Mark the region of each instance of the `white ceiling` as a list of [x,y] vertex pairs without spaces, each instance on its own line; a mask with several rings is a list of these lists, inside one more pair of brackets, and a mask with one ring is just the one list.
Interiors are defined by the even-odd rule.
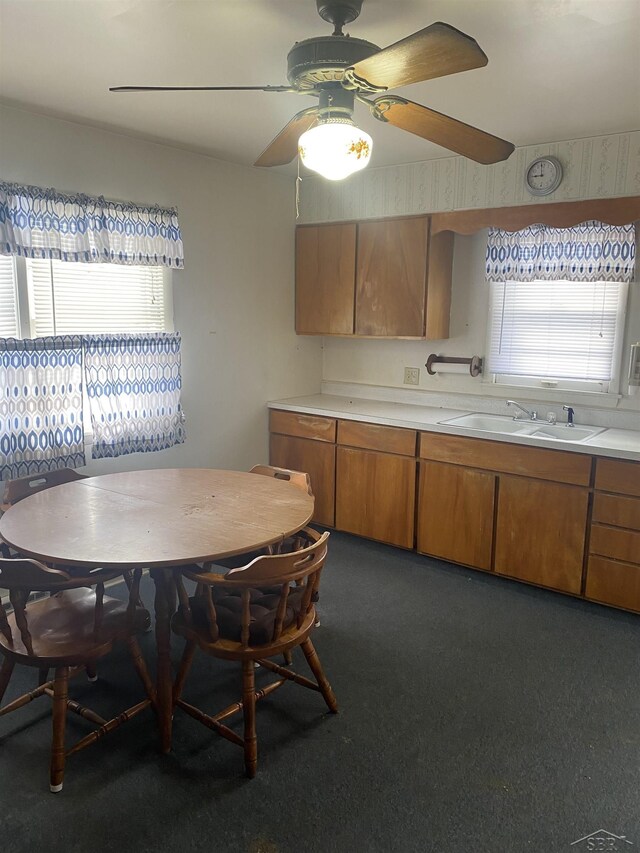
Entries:
[[[8,103],[186,148],[238,163],[251,164],[296,111],[312,104],[310,99],[293,94],[250,92],[114,94],[106,90],[113,85],[241,85],[286,84],[286,54],[296,40],[330,34],[332,28],[318,17],[314,0],[0,0],[0,100]],[[365,0],[361,17],[345,30],[384,47],[440,19],[474,37],[490,59],[487,67],[407,87],[398,93],[507,139],[518,146],[640,129],[640,2],[636,0]],[[363,108],[355,116],[374,138],[372,165],[390,165],[446,156],[445,150],[371,118]]]

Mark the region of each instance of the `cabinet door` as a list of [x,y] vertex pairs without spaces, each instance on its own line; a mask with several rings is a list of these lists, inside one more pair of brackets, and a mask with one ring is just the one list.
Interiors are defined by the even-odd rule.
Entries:
[[338,446],[336,472],[336,527],[341,530],[407,548],[413,548],[416,464],[414,458]]
[[418,551],[448,560],[486,570],[491,570],[495,486],[496,476],[490,473],[442,463],[421,461],[420,466],[417,533]]
[[296,333],[301,334],[335,334],[352,335],[354,330],[355,261],[356,243],[356,224],[348,223],[335,225],[303,226],[296,229]]
[[428,217],[359,223],[356,280],[356,307],[355,334],[365,336],[423,337],[425,333],[425,296],[427,261]]
[[315,498],[315,509],[313,519],[317,523],[328,526],[334,526],[335,459],[335,445],[326,442],[275,434],[270,435],[270,464],[277,466],[308,473]]
[[501,574],[579,595],[581,588],[588,502],[588,489],[584,488],[504,475],[500,477],[496,533],[495,571]]

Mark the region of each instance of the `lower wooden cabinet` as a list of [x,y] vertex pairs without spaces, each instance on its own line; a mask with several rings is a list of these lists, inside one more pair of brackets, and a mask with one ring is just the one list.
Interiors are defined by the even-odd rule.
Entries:
[[494,474],[440,462],[420,461],[417,527],[417,548],[419,552],[486,570],[491,570],[493,534],[494,502],[496,479]]
[[603,557],[593,555],[589,558],[585,596],[598,602],[636,611],[640,611],[640,565],[611,560]]
[[413,548],[416,471],[416,458],[339,446],[337,450],[336,477],[336,525],[337,529],[406,548]]
[[488,440],[449,435],[272,409],[270,421],[270,460],[273,465],[309,472],[316,501],[314,521],[330,527],[447,560],[640,613],[640,463]]
[[495,557],[495,571],[500,574],[579,595],[581,588],[588,505],[588,489],[521,477],[504,476],[500,478],[496,528]]
[[270,461],[272,465],[305,472],[309,474],[315,499],[315,509],[313,520],[320,524],[332,527],[335,521],[334,510],[335,476],[335,445],[328,442],[272,433],[270,437]]
[[596,601],[640,612],[640,463],[630,461],[599,459],[596,464],[595,488],[585,596]]

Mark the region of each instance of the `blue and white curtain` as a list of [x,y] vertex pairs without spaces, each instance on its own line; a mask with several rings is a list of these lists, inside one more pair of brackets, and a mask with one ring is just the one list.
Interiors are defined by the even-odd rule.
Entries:
[[92,458],[112,457],[137,452],[152,452],[168,448],[185,441],[184,418],[180,403],[181,380],[180,337],[179,333],[157,333],[87,336],[83,337],[87,393],[89,401],[93,434]]
[[184,267],[184,252],[176,210],[111,201],[98,197],[64,194],[51,189],[0,182],[0,254],[68,261],[163,266],[178,268]]
[[584,282],[604,281],[627,282],[633,281],[635,276],[635,228],[633,224],[614,226],[596,221],[590,221],[568,228],[556,228],[539,224],[514,232],[490,229],[486,253],[486,279],[490,282],[502,282],[507,281],[528,282],[536,280],[551,281],[556,280]]
[[85,464],[82,394],[82,362],[81,339],[76,336],[56,336],[30,340],[0,339],[0,480],[11,479],[66,467],[79,468]]

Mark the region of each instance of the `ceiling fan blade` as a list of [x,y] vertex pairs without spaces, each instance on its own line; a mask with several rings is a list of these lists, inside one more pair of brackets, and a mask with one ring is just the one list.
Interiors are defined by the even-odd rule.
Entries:
[[283,165],[290,163],[298,153],[298,140],[301,134],[312,127],[317,121],[318,108],[312,108],[298,112],[271,142],[253,165],[265,167]]
[[347,79],[355,83],[362,81],[377,90],[393,88],[452,74],[487,65],[488,58],[473,38],[444,23],[437,22],[362,60],[346,72]]
[[277,86],[267,85],[265,86],[159,86],[130,86],[110,87],[108,91],[115,92],[153,92],[176,91],[259,91],[282,92],[296,92],[289,86]]
[[399,128],[405,130],[482,164],[491,164],[507,159],[513,151],[515,146],[508,142],[474,127],[416,103],[390,96],[375,99],[373,112],[374,116]]

